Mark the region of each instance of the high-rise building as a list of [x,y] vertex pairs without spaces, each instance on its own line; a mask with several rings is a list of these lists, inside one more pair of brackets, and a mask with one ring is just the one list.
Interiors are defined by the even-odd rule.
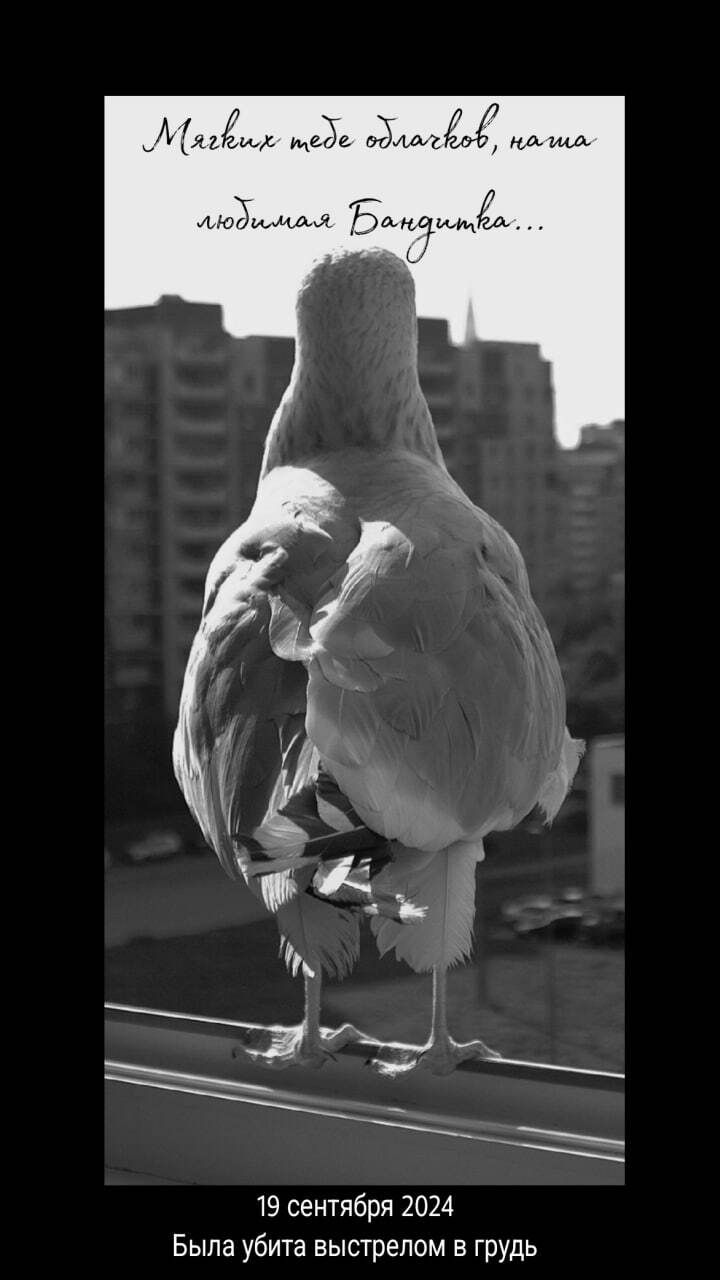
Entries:
[[231,431],[235,456],[235,472],[239,487],[240,515],[244,520],[249,513],[255,497],[266,435],[273,416],[290,381],[294,360],[295,343],[291,337],[250,336],[242,339],[233,339],[231,345]]
[[543,607],[547,603],[562,571],[562,529],[563,479],[559,464],[559,450],[554,431],[554,399],[551,364],[542,357],[539,345],[480,340],[476,337],[474,316],[470,305],[465,343],[460,347],[452,346],[446,320],[420,318],[418,324],[418,365],[421,385],[428,401],[448,469],[467,495],[510,531],[524,555],[535,599]]
[[602,590],[615,595],[624,572],[625,466],[625,422],[617,419],[607,426],[590,425],[582,428],[578,445],[562,452],[562,466],[566,481],[566,573],[569,584],[576,595],[588,597]]
[[543,359],[537,344],[479,342],[474,353],[478,364],[482,406],[480,424],[480,504],[514,536],[524,556],[534,596],[542,608],[558,579],[560,567],[562,490],[558,467],[558,446],[554,432],[554,398],[551,363]]
[[155,305],[106,312],[106,689],[109,721],[123,724],[140,713],[174,715],[189,647],[200,618],[206,572],[212,555],[238,521],[240,498],[233,466],[228,413],[230,389],[229,337],[222,328],[222,307],[165,296]]

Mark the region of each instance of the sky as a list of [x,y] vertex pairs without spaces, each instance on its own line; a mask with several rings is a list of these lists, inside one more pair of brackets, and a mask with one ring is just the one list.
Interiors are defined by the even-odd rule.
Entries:
[[[558,438],[565,447],[576,443],[581,425],[624,417],[624,99],[616,96],[509,96],[501,94],[407,97],[382,96],[113,96],[106,98],[105,237],[106,308],[153,304],[163,293],[223,305],[225,328],[232,334],[295,334],[294,305],[298,284],[314,259],[337,247],[387,247],[407,261],[415,281],[418,315],[447,318],[453,342],[463,341],[468,302],[472,297],[477,335],[485,339],[538,343],[553,367]],[[435,229],[428,237],[426,219],[464,220],[477,227],[478,215],[510,224],[477,230]],[[324,224],[316,227],[237,228],[245,213],[272,223],[279,215]],[[422,142],[408,147],[368,145],[368,137]],[[314,137],[335,145],[291,149],[291,140]],[[570,148],[548,145],[549,137],[586,140]],[[379,224],[382,218],[416,220],[415,228]],[[510,146],[511,139],[534,137],[545,145]],[[233,220],[233,227],[215,227],[218,217]],[[219,145],[224,131],[238,146]],[[240,145],[241,138],[265,145]],[[200,134],[205,146],[191,146]]]

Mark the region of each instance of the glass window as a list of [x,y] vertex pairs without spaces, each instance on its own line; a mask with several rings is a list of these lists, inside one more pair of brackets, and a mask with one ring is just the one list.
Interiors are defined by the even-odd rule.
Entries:
[[611,790],[611,800],[614,805],[624,805],[625,801],[625,774],[615,773],[610,776]]
[[[107,999],[118,1003],[257,1023],[297,1023],[302,1009],[302,987],[278,958],[278,927],[244,883],[230,883],[190,815],[172,773],[172,737],[186,656],[199,621],[209,561],[233,525],[223,500],[230,484],[226,467],[175,462],[178,484],[153,481],[164,548],[176,551],[179,580],[160,570],[148,540],[135,534],[134,557],[144,557],[141,594],[123,608],[148,635],[145,649],[121,648],[116,620],[109,618],[106,843],[111,855],[108,877]],[[597,885],[589,813],[595,792],[586,764],[550,829],[533,813],[511,831],[490,833],[478,875],[473,959],[448,976],[451,1031],[459,1039],[481,1037],[507,1057],[612,1071],[623,1071],[624,914],[619,896]],[[588,603],[561,585],[549,601],[550,555],[538,535],[552,530],[540,503],[535,514],[519,459],[534,460],[535,444],[517,440],[517,454],[505,449],[509,415],[493,411],[478,415],[472,434],[472,466],[511,535],[517,513],[520,545],[526,549],[539,605],[549,621],[565,676],[570,730],[590,741],[624,733],[622,648],[599,597]],[[429,1033],[431,982],[390,955],[380,956],[369,926],[363,925],[359,961],[343,984],[326,978],[322,1020],[330,1026],[351,1020],[370,1036],[422,1044]],[[198,422],[184,426],[186,442],[202,443],[202,414],[225,412],[188,355],[183,371],[183,416]],[[137,566],[129,545],[112,547],[107,599],[114,601]],[[624,772],[604,774],[601,795],[607,808],[624,805]],[[484,351],[484,378],[501,378],[506,363],[503,351]],[[269,421],[265,407],[241,419],[261,443]],[[111,529],[128,495],[108,487]],[[512,564],[499,565],[504,591],[514,590]],[[241,482],[249,496],[254,491],[256,475],[248,466]],[[288,383],[285,370],[270,389],[278,398]],[[499,494],[514,489],[515,501],[503,506]],[[478,462],[486,457],[494,462],[484,477]],[[456,385],[451,375],[443,385],[454,393]]]
[[487,377],[499,377],[503,375],[505,371],[506,363],[505,352],[498,350],[484,350],[482,353],[482,366],[483,374]]

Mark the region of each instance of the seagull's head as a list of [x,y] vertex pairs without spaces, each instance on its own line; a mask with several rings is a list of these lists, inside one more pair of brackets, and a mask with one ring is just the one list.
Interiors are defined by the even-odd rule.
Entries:
[[443,466],[429,411],[419,384],[417,366],[417,325],[414,281],[408,266],[396,255],[382,248],[332,251],[314,263],[300,285],[297,301],[297,345],[292,379],[275,416],[267,442],[262,475],[273,467],[305,457],[351,449],[402,449],[419,453]]
[[301,283],[297,301],[298,344],[303,357],[357,373],[372,371],[381,363],[392,363],[396,367],[416,367],[417,329],[414,280],[407,265],[393,253],[380,247],[353,251],[339,250],[328,254],[315,262]]

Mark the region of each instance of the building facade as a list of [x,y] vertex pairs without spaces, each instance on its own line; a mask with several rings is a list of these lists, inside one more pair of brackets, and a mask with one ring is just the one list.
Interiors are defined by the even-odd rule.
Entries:
[[590,425],[582,428],[578,445],[573,449],[563,450],[562,459],[566,490],[566,575],[575,596],[588,598],[602,591],[616,596],[624,575],[625,545],[625,422],[617,420],[606,426]]
[[560,464],[560,451],[555,436],[552,367],[535,344],[478,340],[471,311],[464,346],[452,346],[446,320],[419,318],[418,365],[421,385],[429,405],[448,470],[470,498],[502,524],[519,545],[527,566],[534,597],[541,608],[547,607],[563,569],[563,524],[564,480]]
[[143,712],[174,715],[188,651],[201,614],[205,576],[213,554],[238,521],[240,502],[230,439],[230,340],[223,327],[220,306],[190,303],[174,297],[162,297],[157,305],[106,312],[105,456],[106,460],[106,690],[109,721],[121,723]]

